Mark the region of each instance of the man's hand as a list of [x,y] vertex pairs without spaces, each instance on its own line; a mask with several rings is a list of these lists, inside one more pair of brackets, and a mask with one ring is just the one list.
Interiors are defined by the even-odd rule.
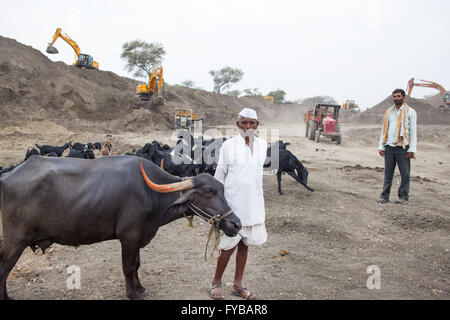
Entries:
[[379,155],[383,157],[385,156],[385,151],[381,150],[379,150]]
[[406,154],[406,158],[409,159],[415,159],[415,156],[413,152],[407,152]]

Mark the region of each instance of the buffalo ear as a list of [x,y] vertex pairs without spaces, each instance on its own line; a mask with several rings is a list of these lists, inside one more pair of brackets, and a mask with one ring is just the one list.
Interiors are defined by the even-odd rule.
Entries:
[[180,197],[167,208],[167,210],[173,210],[180,211],[180,213],[184,213],[188,211],[188,206],[190,199],[191,201],[195,192],[194,190],[186,190],[188,191],[183,191],[182,196]]

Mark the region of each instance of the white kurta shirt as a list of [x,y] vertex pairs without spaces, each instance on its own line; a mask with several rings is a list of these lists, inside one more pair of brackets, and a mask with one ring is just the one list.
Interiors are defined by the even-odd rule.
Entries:
[[264,223],[265,219],[265,210],[262,183],[263,171],[263,166],[266,158],[267,148],[267,142],[263,139],[255,137],[253,145],[253,154],[241,135],[237,135],[223,143],[219,151],[219,158],[217,167],[214,177],[224,184],[224,189],[225,197],[230,207],[240,219],[242,226],[249,226]]

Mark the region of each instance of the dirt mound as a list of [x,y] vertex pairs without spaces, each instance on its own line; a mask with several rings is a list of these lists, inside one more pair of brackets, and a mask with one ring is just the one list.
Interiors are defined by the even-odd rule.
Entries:
[[10,126],[0,130],[0,134],[4,135],[13,134],[35,134],[41,132],[51,132],[54,134],[66,135],[71,133],[67,129],[53,122],[44,120],[45,121],[34,122],[30,122],[25,125],[21,126]]
[[442,96],[440,94],[436,94],[436,95],[430,97],[425,100],[428,103],[434,107],[439,108],[448,109],[449,107],[444,104]]
[[110,120],[125,116],[133,105],[133,95],[129,96],[124,92],[133,92],[137,82],[131,79],[120,77],[111,72],[81,69],[59,62],[52,62],[39,51],[14,40],[0,37],[0,90],[1,94],[0,105],[2,116],[0,125],[22,124],[29,121],[56,120],[66,125],[75,119],[98,120]]
[[[426,101],[422,99],[408,98],[407,103],[417,112],[418,120],[418,124],[446,124],[444,125],[450,124],[450,109],[443,109],[434,107]],[[373,107],[365,111],[358,114],[344,114],[342,118],[341,118],[343,122],[356,123],[377,124],[382,123],[385,110],[393,105],[392,99],[391,95]]]
[[167,85],[165,89],[166,103],[162,106],[151,106],[149,102],[139,101],[135,96],[135,89],[139,82],[135,80],[119,76],[111,72],[99,70],[80,69],[62,62],[53,62],[38,50],[11,39],[0,36],[0,109],[2,116],[0,120],[0,128],[49,119],[69,129],[79,130],[84,128],[94,131],[110,132],[120,130],[134,131],[139,129],[158,130],[172,129],[175,108],[192,108],[203,120],[204,126],[212,126],[234,121],[239,111],[244,107],[252,107],[258,112],[262,121],[273,120],[280,116],[283,110],[284,119],[291,119],[296,105],[280,105],[269,103],[262,99],[250,98],[237,98],[205,91],[192,89],[185,87],[171,87]]
[[434,215],[425,215],[417,213],[415,214],[408,214],[402,213],[400,214],[395,214],[390,217],[395,224],[405,229],[411,229],[428,231],[432,231],[441,229],[445,229],[448,227],[450,220],[446,218],[440,216]]

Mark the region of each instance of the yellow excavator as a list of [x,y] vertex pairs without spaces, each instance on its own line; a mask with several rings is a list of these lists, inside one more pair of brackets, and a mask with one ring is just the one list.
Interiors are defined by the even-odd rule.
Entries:
[[433,88],[439,91],[442,98],[442,102],[445,104],[439,107],[450,107],[450,91],[446,91],[442,85],[436,83],[431,81],[418,79],[418,80],[422,82],[418,82],[413,78],[412,78],[408,81],[407,88],[407,96],[410,97],[413,89],[415,86],[418,87],[422,87]]
[[59,37],[60,37],[70,45],[74,49],[76,56],[76,61],[72,64],[78,68],[99,69],[99,63],[93,60],[92,56],[86,54],[82,54],[80,49],[76,42],[71,39],[68,35],[62,33],[61,28],[57,28],[57,29],[53,36],[52,41],[48,45],[46,52],[52,54],[57,54],[58,51],[53,45]]
[[360,110],[358,104],[356,104],[355,100],[351,100],[347,99],[343,105],[340,107],[344,110],[347,110],[353,112],[359,112]]
[[176,111],[175,116],[175,129],[182,129],[180,128],[186,129],[190,131],[194,131],[194,129],[200,126],[201,126],[202,121],[203,120],[196,117],[198,116],[194,113],[192,109],[188,109],[176,108],[175,111]]
[[153,104],[164,104],[164,95],[163,97],[164,89],[163,69],[164,68],[160,67],[153,70],[150,75],[148,85],[143,84],[136,86],[136,93],[142,101],[147,101],[153,99]]
[[269,102],[274,103],[274,98],[271,96],[266,96],[265,95],[264,100],[269,101]]

